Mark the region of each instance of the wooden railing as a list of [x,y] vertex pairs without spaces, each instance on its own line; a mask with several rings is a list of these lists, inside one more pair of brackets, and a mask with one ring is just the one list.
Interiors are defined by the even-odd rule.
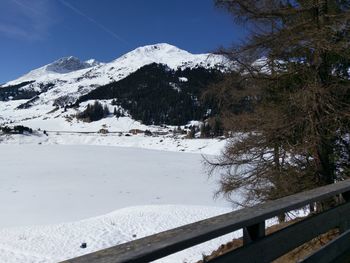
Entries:
[[[85,263],[90,262],[107,263],[138,262],[143,263],[155,260],[240,229],[243,229],[243,246],[214,259],[208,262],[270,262],[314,238],[332,229],[339,228],[343,234],[301,262],[313,262],[317,263],[328,262],[350,262],[350,215],[350,180],[347,180],[261,204],[251,208],[247,208],[218,216],[180,227],[150,236],[65,261],[65,263]],[[313,203],[322,201],[335,197],[343,201],[337,206],[318,214],[310,216],[303,220],[293,224],[269,235],[265,235],[265,224],[266,220],[290,211],[301,208]]]

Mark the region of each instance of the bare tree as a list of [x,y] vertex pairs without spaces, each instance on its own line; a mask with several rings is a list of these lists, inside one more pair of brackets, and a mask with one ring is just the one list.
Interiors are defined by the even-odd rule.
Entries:
[[[221,156],[216,160],[208,161],[212,170],[221,170],[221,187],[218,192],[230,198],[234,192],[239,190],[245,194],[244,200],[232,200],[241,204],[248,205],[261,201],[274,199],[321,185],[333,183],[349,176],[349,151],[350,81],[349,75],[350,59],[350,2],[339,0],[306,0],[302,1],[276,0],[216,0],[216,5],[229,11],[236,21],[249,29],[250,33],[245,42],[230,49],[221,51],[235,63],[237,69],[227,79],[211,88],[208,92],[216,94],[226,129],[237,132]],[[236,112],[237,105],[241,106],[242,111]]]

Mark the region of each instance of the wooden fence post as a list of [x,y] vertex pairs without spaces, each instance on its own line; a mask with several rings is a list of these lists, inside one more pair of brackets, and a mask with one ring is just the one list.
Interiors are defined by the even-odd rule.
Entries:
[[243,244],[246,245],[256,240],[265,236],[265,221],[249,226],[243,228]]
[[[344,221],[339,227],[339,229],[340,233],[343,233],[347,231],[350,227],[350,217],[349,219]],[[346,202],[350,202],[350,191],[342,193],[342,196],[345,201]],[[346,216],[348,215],[343,215]]]
[[346,192],[345,191],[342,195],[345,201],[348,202],[350,201],[350,191]]

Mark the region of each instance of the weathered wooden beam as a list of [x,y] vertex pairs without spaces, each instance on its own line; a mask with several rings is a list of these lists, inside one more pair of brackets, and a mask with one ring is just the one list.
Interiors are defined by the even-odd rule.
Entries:
[[[350,218],[350,203],[346,203],[320,214],[315,215],[304,220],[289,226],[283,229],[273,233],[246,246],[239,248],[210,261],[208,262],[212,263],[239,262],[250,263],[267,263],[276,259],[297,247],[325,232],[331,229],[336,228],[345,220]],[[316,263],[317,261],[311,261]]]
[[328,263],[332,262],[337,263],[350,263],[350,230],[349,230],[330,242],[314,253],[302,261],[300,263]]
[[131,262],[147,262],[158,259],[187,248],[245,227],[255,225],[275,216],[304,206],[313,202],[319,201],[345,192],[350,191],[350,180],[346,180],[335,184],[329,185],[276,200],[257,205],[257,206],[236,211],[204,220],[157,234],[130,242],[109,248],[66,261],[65,262],[77,263],[84,262],[112,263]]

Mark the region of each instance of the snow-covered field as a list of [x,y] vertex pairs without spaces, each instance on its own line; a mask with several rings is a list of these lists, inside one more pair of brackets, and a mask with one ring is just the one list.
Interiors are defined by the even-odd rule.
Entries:
[[[204,170],[202,154],[165,151],[136,148],[132,148],[130,143],[125,147],[120,147],[85,145],[56,145],[52,142],[39,144],[34,140],[44,140],[46,136],[16,136],[10,140],[6,140],[8,144],[0,144],[0,198],[2,202],[0,222],[0,262],[55,262],[159,232],[206,218],[231,211],[230,203],[222,199],[214,200],[212,195],[217,187],[216,178],[208,178]],[[192,262],[201,258],[202,253],[209,253],[219,245],[230,239],[232,235],[190,249],[162,260],[159,262]],[[82,241],[89,246],[85,249],[80,248]]]
[[94,146],[31,145],[0,145],[1,182],[0,187],[0,198],[4,204],[10,204],[3,207],[0,222],[1,227],[25,225],[58,223],[79,220],[104,214],[125,207],[144,205],[182,204],[212,206],[230,206],[224,199],[213,200],[213,192],[217,188],[215,178],[208,178],[202,166],[202,155],[196,154],[147,150],[135,148],[129,148]]

